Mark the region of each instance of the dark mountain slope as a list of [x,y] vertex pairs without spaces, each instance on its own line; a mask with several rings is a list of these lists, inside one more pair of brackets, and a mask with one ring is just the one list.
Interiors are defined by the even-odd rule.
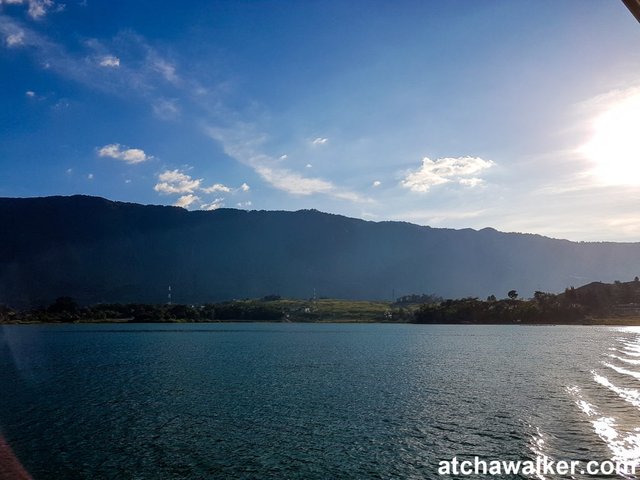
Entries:
[[389,299],[395,289],[396,295],[430,292],[449,297],[495,295],[503,298],[511,288],[528,297],[535,290],[560,291],[571,285],[580,285],[592,280],[608,281],[630,279],[640,273],[640,244],[578,243],[525,234],[501,233],[492,229],[474,230],[435,229],[399,222],[371,222],[313,211],[281,212],[222,209],[210,212],[189,212],[181,208],[113,202],[93,196],[0,199],[0,303],[22,306],[47,303],[58,296],[69,295],[83,303],[106,302],[165,302],[168,285],[172,285],[174,301],[186,303],[261,296],[273,293],[294,297],[311,297],[315,288],[319,296],[361,299]]

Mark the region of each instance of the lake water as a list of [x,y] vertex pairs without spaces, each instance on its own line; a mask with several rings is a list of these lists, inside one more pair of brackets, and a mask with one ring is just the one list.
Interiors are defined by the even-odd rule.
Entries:
[[296,478],[302,479],[437,478],[438,461],[459,457],[525,460],[541,455],[567,460],[640,459],[640,329],[596,327],[462,326],[331,324],[196,324],[5,326],[0,329],[0,430],[35,479]]

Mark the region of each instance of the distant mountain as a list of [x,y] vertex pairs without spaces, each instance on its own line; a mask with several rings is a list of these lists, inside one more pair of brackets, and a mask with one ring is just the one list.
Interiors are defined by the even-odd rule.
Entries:
[[289,297],[307,298],[313,295],[357,299],[387,299],[413,293],[432,293],[446,297],[505,295],[514,288],[525,298],[537,290],[556,292],[592,281],[630,280],[640,273],[640,243],[578,243],[528,234],[502,233],[492,229],[474,230],[437,229],[399,222],[372,222],[309,210],[291,212],[224,209],[192,212],[176,207],[140,205],[84,196],[13,199],[0,197],[0,303],[16,306],[47,304],[58,296],[69,295],[81,303],[114,302],[165,303],[170,284],[174,302],[197,303],[276,294]]

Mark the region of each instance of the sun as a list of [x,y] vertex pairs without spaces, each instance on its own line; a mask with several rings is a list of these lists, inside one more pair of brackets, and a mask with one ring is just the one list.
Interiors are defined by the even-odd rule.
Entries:
[[594,165],[593,173],[602,183],[617,185],[640,185],[640,92],[636,92],[615,103],[594,120],[594,134],[590,141],[581,150]]

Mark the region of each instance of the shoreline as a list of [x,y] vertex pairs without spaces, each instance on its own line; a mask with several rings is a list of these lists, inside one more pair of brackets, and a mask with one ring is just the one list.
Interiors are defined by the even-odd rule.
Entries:
[[240,319],[226,320],[192,321],[173,321],[137,322],[130,319],[90,320],[67,322],[20,321],[10,322],[1,322],[0,327],[7,325],[22,325],[26,326],[35,325],[154,325],[185,325],[208,324],[327,324],[352,324],[356,325],[377,324],[409,325],[488,326],[591,326],[640,327],[640,316],[628,317],[630,318],[609,317],[594,319],[590,321],[544,323],[546,322],[526,323],[506,323],[502,322],[488,323],[456,322],[426,323],[399,321],[356,321],[348,319],[341,320],[337,319],[310,321],[285,321],[263,320],[244,320]]

